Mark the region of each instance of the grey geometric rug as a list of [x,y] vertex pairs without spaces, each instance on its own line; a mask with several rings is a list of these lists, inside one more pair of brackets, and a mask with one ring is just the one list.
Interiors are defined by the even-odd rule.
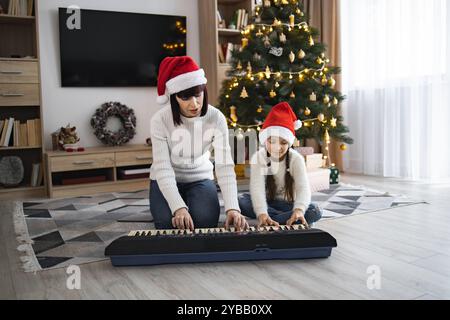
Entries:
[[[131,230],[154,229],[152,216],[149,210],[148,190],[135,192],[123,193],[114,193],[55,200],[53,199],[34,202],[17,203],[14,215],[15,228],[20,244],[18,248],[24,255],[21,257],[25,271],[32,272],[57,268],[64,268],[70,265],[77,265],[105,260],[104,249],[114,240],[126,234]],[[312,201],[318,204],[323,210],[323,219],[344,217],[352,215],[389,209],[395,207],[424,203],[399,195],[394,195],[364,188],[341,184],[333,186],[328,190],[312,194]],[[222,225],[226,217],[223,213],[223,200],[220,200],[222,207],[220,222]],[[255,225],[255,220],[249,223]]]

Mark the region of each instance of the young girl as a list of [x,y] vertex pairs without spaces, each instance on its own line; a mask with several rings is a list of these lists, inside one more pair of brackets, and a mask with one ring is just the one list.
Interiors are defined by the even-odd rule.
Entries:
[[245,194],[239,197],[239,203],[242,213],[249,218],[258,218],[260,226],[269,226],[290,225],[300,223],[306,225],[310,225],[321,219],[322,213],[319,207],[311,202],[311,192],[304,158],[291,148],[295,139],[295,130],[301,129],[301,124],[288,103],[283,102],[273,107],[264,124],[259,136],[261,144],[265,146],[258,151],[252,158],[251,163],[250,194]]
[[153,163],[150,176],[150,207],[157,229],[188,229],[217,227],[220,211],[218,196],[213,171],[214,167],[210,160],[210,150],[214,148],[216,176],[223,195],[225,210],[227,214],[226,227],[233,225],[239,230],[248,227],[245,217],[241,215],[238,204],[236,178],[229,144],[226,118],[219,110],[208,104],[206,85],[207,81],[202,68],[201,70],[191,57],[165,57],[160,66],[158,81],[158,103],[165,105],[151,120],[151,136],[153,147]]

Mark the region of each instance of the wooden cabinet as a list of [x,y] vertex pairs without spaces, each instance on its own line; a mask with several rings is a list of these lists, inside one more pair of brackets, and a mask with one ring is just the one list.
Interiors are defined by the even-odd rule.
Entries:
[[[45,179],[32,180],[37,167],[39,172],[38,177],[46,177],[43,164],[41,92],[40,79],[39,46],[37,27],[38,17],[33,14],[37,11],[38,0],[34,0],[34,5],[29,16],[14,16],[0,13],[0,120],[10,123],[14,122],[10,137],[5,146],[0,146],[0,159],[4,157],[19,157],[23,163],[24,171],[24,180],[15,188],[6,188],[0,185],[0,199],[9,199],[33,197],[45,195]],[[8,10],[9,0],[0,0],[0,4],[6,13]],[[28,137],[29,133],[31,143],[18,137]]]
[[149,175],[145,178],[141,178],[123,179],[119,173],[120,170],[149,169],[152,163],[152,151],[150,147],[143,145],[132,145],[120,147],[107,147],[87,148],[85,152],[73,153],[69,153],[62,151],[52,151],[46,152],[45,156],[47,168],[48,193],[51,198],[58,197],[64,197],[88,195],[95,193],[135,191],[148,189],[149,185]]

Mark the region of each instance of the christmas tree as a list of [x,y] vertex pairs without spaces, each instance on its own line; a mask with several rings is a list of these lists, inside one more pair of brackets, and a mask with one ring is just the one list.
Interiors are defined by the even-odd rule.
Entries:
[[271,107],[282,101],[288,102],[304,125],[297,133],[297,138],[301,141],[313,138],[327,148],[332,138],[343,143],[340,149],[345,149],[347,144],[352,144],[353,140],[345,134],[349,132],[338,112],[340,103],[344,100],[344,96],[335,89],[336,82],[333,76],[339,73],[341,69],[330,65],[330,61],[326,56],[326,46],[315,41],[319,33],[315,28],[310,27],[302,5],[298,0],[263,0],[261,5],[256,7],[250,24],[242,32],[242,47],[232,52],[231,68],[227,73],[228,79],[223,83],[219,107],[228,118],[230,126],[241,133],[246,130],[259,130]]

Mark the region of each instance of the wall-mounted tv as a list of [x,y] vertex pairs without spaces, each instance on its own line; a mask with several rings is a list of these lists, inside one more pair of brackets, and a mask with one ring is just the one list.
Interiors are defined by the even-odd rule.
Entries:
[[59,8],[60,59],[61,63],[61,87],[149,87],[156,86],[159,64],[165,57],[186,55],[187,48],[186,39],[186,17],[135,13],[129,13],[93,10]]

